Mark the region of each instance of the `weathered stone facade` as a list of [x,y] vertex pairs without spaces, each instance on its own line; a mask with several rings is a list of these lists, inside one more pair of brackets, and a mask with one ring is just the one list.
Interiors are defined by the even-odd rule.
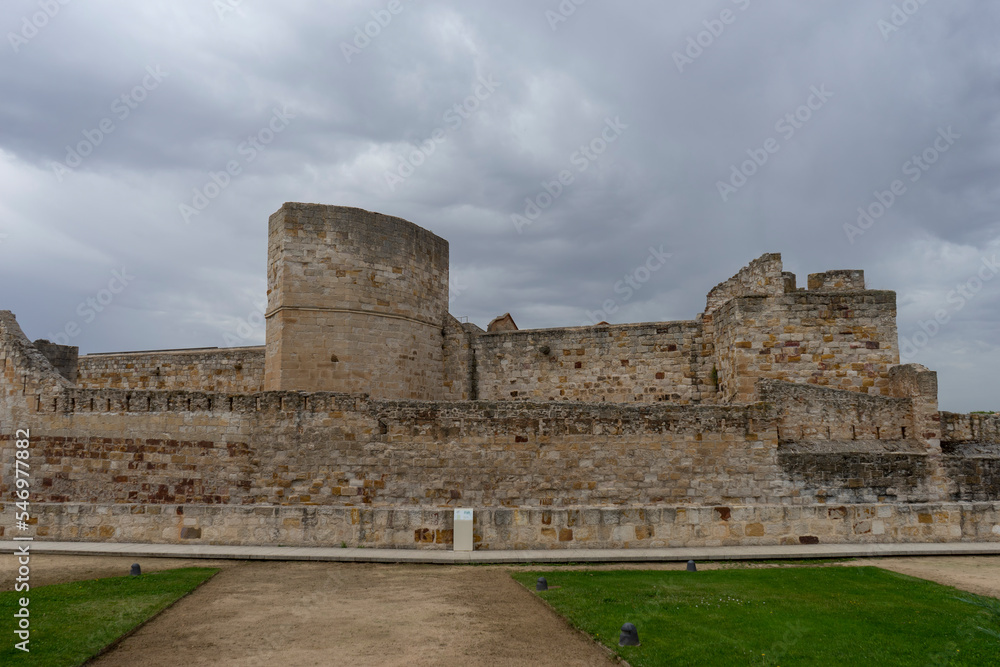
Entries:
[[447,548],[451,541],[451,508],[474,507],[477,548],[637,547],[838,542],[1000,541],[1000,415],[956,415],[938,412],[936,374],[918,365],[898,366],[894,293],[868,290],[860,270],[813,274],[801,290],[776,255],[766,255],[711,291],[705,312],[692,321],[518,331],[511,317],[491,334],[447,315],[448,243],[408,222],[352,209],[288,203],[270,219],[268,336],[265,347],[76,356],[76,349],[29,342],[9,311],[0,312],[0,450],[3,472],[0,536],[12,526],[16,430],[29,428],[34,532],[48,539],[255,544],[262,543]]
[[270,218],[269,233],[267,335],[264,385],[267,390],[284,390],[365,392],[380,398],[440,399],[443,386],[442,330],[447,316],[448,292],[448,242],[405,220],[345,207],[287,204]]
[[264,346],[221,349],[210,348],[202,349],[84,355],[79,358],[75,382],[78,387],[97,389],[104,388],[239,392],[257,392],[263,390],[264,368]]

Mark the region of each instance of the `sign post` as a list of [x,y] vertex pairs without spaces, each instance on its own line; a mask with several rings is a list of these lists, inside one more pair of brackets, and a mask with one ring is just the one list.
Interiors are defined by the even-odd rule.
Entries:
[[453,541],[454,551],[473,551],[473,509],[455,509],[454,514]]

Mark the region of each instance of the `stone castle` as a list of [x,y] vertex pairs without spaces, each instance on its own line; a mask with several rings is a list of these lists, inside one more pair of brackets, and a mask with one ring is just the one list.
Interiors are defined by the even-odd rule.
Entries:
[[447,241],[405,220],[351,208],[288,203],[269,219],[266,344],[258,347],[78,355],[78,348],[28,340],[9,311],[0,311],[0,449],[3,467],[1,536],[13,537],[16,432],[30,429],[31,533],[45,539],[133,542],[450,548],[454,507],[473,507],[476,549],[642,547],[841,543],[1000,541],[1000,415],[961,415],[938,411],[936,374],[917,364],[899,365],[895,292],[868,290],[862,270],[813,273],[803,288],[775,254],[764,255],[709,292],[705,310],[691,321],[518,330],[509,316],[498,318],[485,331],[448,314],[449,254]]

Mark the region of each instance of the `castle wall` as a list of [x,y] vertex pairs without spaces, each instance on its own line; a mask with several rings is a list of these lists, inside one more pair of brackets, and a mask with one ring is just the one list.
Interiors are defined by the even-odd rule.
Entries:
[[757,379],[767,378],[819,385],[877,395],[888,394],[890,368],[899,363],[898,337],[895,319],[895,292],[882,291],[834,292],[801,290],[774,297],[742,297],[731,299],[712,315],[719,370],[721,399],[726,401],[745,402],[756,400],[755,390]]
[[282,392],[234,395],[182,392],[69,389],[54,398],[42,397],[31,415],[36,478],[43,480],[35,500],[45,503],[84,499],[107,502],[282,503],[411,505],[538,506],[646,503],[672,500],[685,503],[774,502],[783,495],[778,487],[760,488],[754,476],[776,477],[778,470],[773,450],[748,446],[747,431],[755,408],[745,406],[700,408],[657,406],[626,410],[618,406],[493,402],[442,403],[371,401],[356,395]]
[[292,392],[226,393],[78,388],[70,386],[24,337],[10,313],[0,313],[5,392],[0,405],[1,514],[12,514],[16,429],[29,429],[34,533],[45,538],[210,543],[356,544],[446,549],[450,543],[450,508],[476,507],[480,548],[534,548],[951,540],[1000,540],[994,481],[1000,454],[995,443],[977,435],[975,451],[961,451],[963,423],[984,424],[979,433],[995,433],[995,419],[946,418],[943,465],[926,440],[903,432],[921,419],[917,406],[934,386],[932,373],[910,365],[895,373],[892,398],[772,381],[761,384],[762,403],[730,406],[490,401],[433,402],[372,400],[359,395]]
[[943,438],[953,446],[966,445],[993,445],[1000,444],[1000,414],[957,414],[943,411],[940,415],[940,421]]
[[440,399],[448,401],[477,400],[478,396],[478,385],[476,360],[473,337],[484,332],[478,326],[468,323],[462,323],[449,314],[444,325],[443,346],[443,391]]
[[33,343],[58,373],[70,382],[76,382],[78,369],[78,347],[59,345],[41,338]]
[[748,296],[780,296],[790,287],[794,290],[794,284],[789,285],[784,272],[780,253],[768,253],[752,261],[729,279],[721,283],[711,290],[707,297],[705,313],[711,314],[731,299]]
[[262,391],[263,386],[265,358],[263,345],[252,347],[101,354],[86,355],[79,358],[77,384],[81,388],[155,389],[229,392],[234,393]]
[[689,321],[501,332],[476,336],[474,341],[479,397],[486,400],[576,401],[624,403],[715,403],[715,391],[711,370],[714,350],[710,339],[706,339],[700,321]]
[[17,417],[38,394],[53,395],[72,386],[71,382],[61,375],[39,349],[27,339],[11,311],[0,311],[0,366],[2,373],[0,388],[0,427],[7,431],[18,428]]
[[762,399],[782,407],[776,425],[779,437],[778,456],[784,474],[796,482],[797,497],[807,502],[866,503],[921,503],[945,497],[945,491],[936,474],[936,464],[914,428],[913,398],[891,398],[764,379],[758,390]]
[[447,316],[448,290],[448,242],[405,220],[352,208],[288,203],[269,220],[268,311],[267,315],[265,389],[286,390],[360,392],[386,398],[437,399],[444,393],[442,334]]
[[508,315],[505,329],[487,332],[448,315],[448,243],[404,220],[344,207],[285,204],[269,221],[267,341],[265,347],[76,356],[75,348],[28,342],[11,313],[0,310],[0,537],[14,522],[16,444],[30,430],[31,534],[50,539],[156,542],[450,548],[454,507],[474,507],[477,549],[586,548],[1000,540],[1000,415],[956,415],[938,412],[936,374],[917,364],[899,365],[894,292],[867,291],[861,270],[811,274],[802,290],[776,254],[762,256],[710,292],[705,313],[691,321],[517,331]]
[[987,501],[1000,496],[1000,414],[986,415],[982,414],[964,415],[945,412],[939,416],[941,421],[943,462],[952,485],[949,490],[952,497],[968,498],[980,501]]
[[879,395],[889,395],[890,369],[899,363],[895,292],[866,290],[863,271],[849,270],[810,274],[808,290],[796,288],[795,276],[782,270],[781,255],[768,253],[710,291],[705,314],[692,321],[495,332],[473,337],[478,396],[492,400],[566,400],[606,402],[743,403],[757,401],[757,380],[770,378]]
[[[28,401],[13,421],[30,430],[34,501],[41,509],[34,529],[47,538],[229,543],[340,544],[445,548],[450,544],[450,507],[478,508],[480,548],[519,548],[808,543],[814,540],[867,542],[1000,538],[997,497],[987,498],[981,489],[938,486],[928,469],[928,452],[901,435],[912,399],[879,397],[772,381],[760,390],[766,401],[754,406],[697,406],[490,402],[427,403],[371,400],[348,394],[277,392],[250,394],[68,389]],[[844,441],[843,434],[860,432],[872,420],[901,429],[898,437]],[[5,483],[0,496],[12,501],[13,432],[0,438]],[[996,467],[1000,451],[977,455],[973,464]],[[956,454],[951,469],[968,477],[962,466],[971,458]],[[813,428],[818,420],[827,420],[827,428]]]
[[[343,394],[273,392],[234,395],[185,392],[68,389],[56,396],[33,399],[21,420],[32,425],[39,503],[75,500],[156,503],[180,502],[237,504],[276,503],[411,505],[537,506],[620,505],[666,502],[688,504],[797,504],[811,501],[797,477],[785,475],[781,446],[799,443],[829,448],[843,445],[842,434],[863,431],[872,417],[903,424],[909,400],[859,396],[871,405],[862,410],[852,395],[836,410],[808,393],[816,389],[781,383],[767,393],[781,402],[768,406],[624,406],[589,404],[490,402],[439,403],[374,401]],[[921,454],[898,434],[880,441],[888,453]],[[848,484],[828,489],[827,502],[847,502],[853,492]],[[818,418],[829,419],[830,428],[807,430]],[[861,475],[856,486],[866,488],[879,480]],[[932,492],[921,500],[941,500]],[[856,441],[858,449],[874,438]]]

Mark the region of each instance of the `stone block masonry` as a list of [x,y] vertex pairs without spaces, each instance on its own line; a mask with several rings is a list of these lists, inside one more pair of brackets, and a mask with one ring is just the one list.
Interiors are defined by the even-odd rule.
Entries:
[[477,367],[478,397],[489,400],[570,401],[625,403],[640,402],[647,403],[666,402],[682,404],[716,403],[716,387],[712,378],[714,347],[701,321],[689,321],[508,332],[477,336],[473,342]]
[[159,389],[199,391],[254,392],[263,390],[264,366],[264,346],[220,349],[211,348],[203,349],[101,354],[90,354],[79,358],[76,385],[86,388]]
[[1,537],[13,524],[15,431],[30,428],[33,516],[29,533],[46,539],[233,544],[335,545],[450,549],[454,507],[474,508],[476,549],[587,548],[1000,540],[1000,416],[939,413],[936,374],[920,365],[899,365],[894,292],[867,289],[861,270],[812,273],[801,289],[776,254],[764,255],[709,292],[705,311],[689,321],[518,330],[510,315],[488,332],[448,315],[448,242],[404,220],[344,207],[286,203],[269,221],[267,341],[262,347],[78,355],[76,349],[27,340],[11,312],[0,310],[0,491]]
[[349,208],[286,203],[269,221],[267,343],[264,386],[269,389],[357,391],[390,398],[436,399],[443,394],[443,332],[447,315],[449,258],[447,241],[405,220]]

